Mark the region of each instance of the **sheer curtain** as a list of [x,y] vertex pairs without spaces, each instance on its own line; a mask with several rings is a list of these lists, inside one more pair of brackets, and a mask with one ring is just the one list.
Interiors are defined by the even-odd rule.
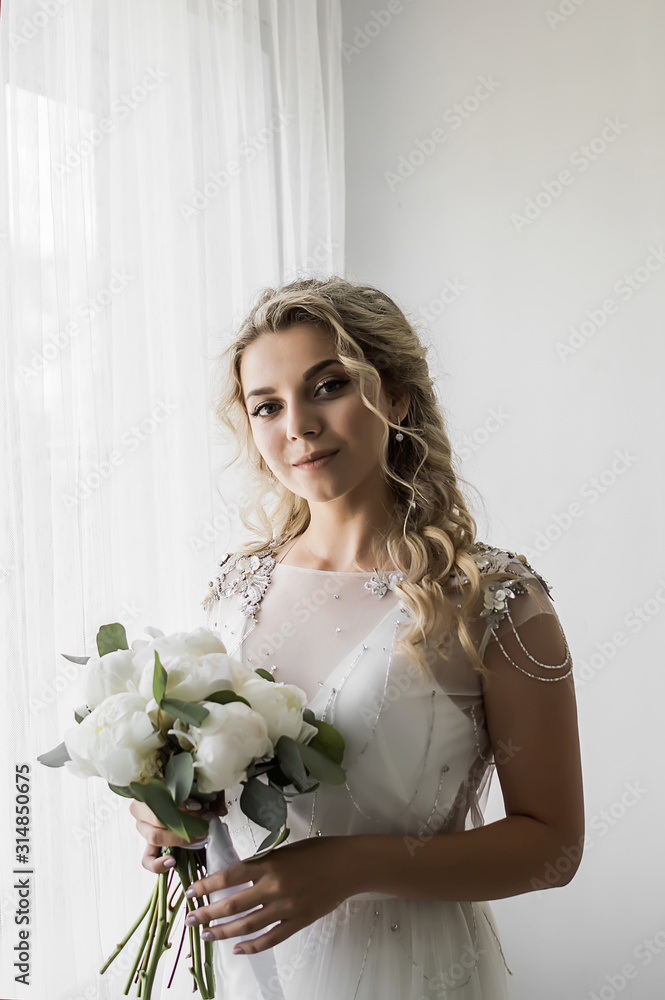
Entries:
[[[130,962],[121,956],[103,978],[96,973],[140,911],[155,878],[139,866],[144,845],[124,800],[112,794],[101,779],[84,780],[37,764],[36,756],[60,742],[80,701],[80,670],[59,654],[90,655],[99,625],[120,620],[132,642],[150,624],[171,632],[203,624],[201,604],[215,559],[231,539],[238,484],[218,476],[226,451],[210,412],[213,364],[259,287],[302,274],[343,272],[344,212],[340,0],[167,0],[97,0],[90,2],[3,0],[0,16],[1,115],[0,202],[3,507],[0,519],[3,738],[0,891],[2,965],[0,996],[78,1000],[122,998]],[[30,772],[30,864],[16,862],[15,767],[27,763]],[[29,990],[17,981],[17,879],[29,880]],[[154,995],[179,998],[192,992],[187,974],[165,993],[165,978]]]

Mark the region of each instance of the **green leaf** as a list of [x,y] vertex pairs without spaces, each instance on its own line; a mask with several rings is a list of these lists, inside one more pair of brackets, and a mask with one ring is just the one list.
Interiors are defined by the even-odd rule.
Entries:
[[120,623],[112,623],[100,627],[96,639],[98,651],[100,657],[109,652],[115,651],[119,649],[129,649],[124,626]]
[[279,762],[280,769],[286,777],[299,791],[304,792],[308,790],[312,784],[306,773],[298,745],[295,740],[283,735],[277,741],[275,748]]
[[244,783],[244,788],[239,801],[241,810],[254,822],[274,832],[282,827],[286,821],[287,810],[284,796],[276,789],[266,784],[257,778],[251,778]]
[[345,771],[335,762],[323,753],[309,744],[299,744],[299,749],[305,766],[310,774],[320,781],[336,785],[345,783],[346,778]]
[[249,778],[266,772],[277,766],[275,762],[277,758],[273,758],[268,762],[257,763],[255,762],[250,764],[246,771],[248,779]]
[[125,786],[117,786],[109,783],[108,786],[113,792],[123,797],[135,798],[135,795],[133,795],[129,787]]
[[75,721],[79,724],[84,720],[82,719],[86,716],[80,715],[75,709],[74,713],[75,717]]
[[80,657],[67,654],[60,654],[65,658],[70,661],[79,664],[86,664],[90,658],[89,656]]
[[172,755],[169,759],[165,769],[165,783],[171,794],[177,807],[189,797],[194,777],[193,757],[189,752],[185,751]]
[[303,712],[303,720],[311,725],[315,725],[317,720],[312,710],[306,707]]
[[245,859],[247,861],[258,859],[266,855],[285,840],[286,840],[290,833],[290,829],[284,826],[281,830],[272,832],[262,841],[256,853],[249,858]]
[[307,746],[317,750],[328,757],[337,764],[342,764],[345,746],[345,742],[341,734],[331,725],[321,720],[315,720],[314,724],[317,728],[319,732],[308,741]]
[[209,711],[201,704],[194,702],[188,702],[177,699],[168,699],[164,698],[161,703],[160,708],[164,711],[178,718],[185,723],[198,727],[204,720],[209,715]]
[[147,804],[163,825],[179,836],[189,841],[191,840],[183,822],[184,812],[178,809],[168,789],[161,780],[154,778],[145,783],[131,782],[129,787],[135,797]]
[[268,681],[275,682],[272,674],[262,668],[257,668],[255,671],[256,673]]
[[167,683],[167,673],[162,664],[157,649],[154,653],[155,660],[154,662],[153,679],[153,696],[157,702],[158,706],[161,706],[165,695]]
[[38,756],[37,761],[49,767],[59,767],[63,766],[65,762],[71,759],[64,741],[50,751]]
[[205,696],[204,700],[222,704],[227,704],[231,702],[240,702],[251,708],[250,703],[244,698],[232,690],[221,690]]
[[207,821],[199,817],[183,811],[179,810],[183,818],[183,823],[192,841],[200,840],[207,836],[209,829],[209,825]]

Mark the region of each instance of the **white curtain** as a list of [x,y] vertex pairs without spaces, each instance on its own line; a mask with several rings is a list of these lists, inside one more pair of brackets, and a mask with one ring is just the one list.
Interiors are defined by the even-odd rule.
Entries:
[[[80,670],[59,654],[91,655],[99,625],[120,620],[132,642],[150,624],[169,632],[203,625],[201,603],[214,562],[231,542],[239,498],[237,482],[217,476],[227,453],[211,412],[214,364],[259,287],[304,274],[343,272],[344,210],[340,0],[2,0],[0,13],[1,137],[0,177],[2,510],[0,516],[0,587],[3,665],[0,698],[4,747],[0,820],[1,996],[91,1000],[123,997],[129,961],[122,956],[103,978],[96,972],[140,911],[155,878],[139,866],[143,846],[125,800],[113,795],[101,779],[84,780],[37,763],[36,756],[60,742],[80,701]],[[28,764],[30,776],[29,865],[16,861],[15,767]],[[17,879],[29,882],[29,924],[16,924]],[[18,943],[30,952],[29,990],[16,982]],[[154,996],[189,997],[192,983],[186,974],[167,992],[163,981]]]

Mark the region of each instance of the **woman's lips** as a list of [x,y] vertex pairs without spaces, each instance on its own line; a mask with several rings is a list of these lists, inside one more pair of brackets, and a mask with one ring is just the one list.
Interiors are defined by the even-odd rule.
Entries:
[[322,467],[331,461],[338,453],[338,451],[322,458],[317,459],[311,462],[302,463],[297,465],[296,468],[306,471],[314,471]]

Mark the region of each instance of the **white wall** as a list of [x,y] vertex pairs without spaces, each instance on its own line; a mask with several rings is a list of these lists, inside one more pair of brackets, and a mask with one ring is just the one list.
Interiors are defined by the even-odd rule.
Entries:
[[[429,342],[453,442],[464,456],[463,472],[485,498],[487,517],[476,503],[481,539],[524,553],[549,582],[574,656],[584,769],[588,842],[583,863],[570,886],[493,902],[519,1000],[610,1000],[620,994],[635,1000],[657,1000],[665,977],[665,908],[663,904],[661,741],[665,673],[662,652],[665,595],[663,433],[665,429],[663,319],[665,268],[664,196],[665,6],[657,0],[400,0],[343,0],[347,187],[347,276],[379,285],[407,310]],[[498,781],[493,788],[488,821],[503,815]]]

